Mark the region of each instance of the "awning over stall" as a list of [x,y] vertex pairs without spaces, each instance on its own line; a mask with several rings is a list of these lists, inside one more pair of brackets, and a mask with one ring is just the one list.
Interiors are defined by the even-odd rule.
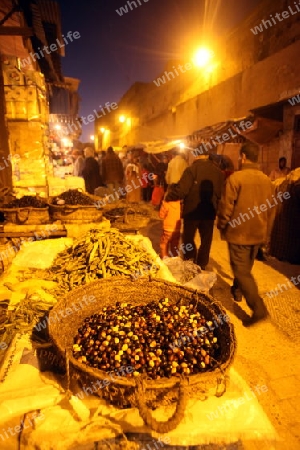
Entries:
[[279,132],[283,130],[283,124],[282,122],[261,117],[256,117],[252,127],[245,131],[240,133],[246,138],[260,145],[263,145],[277,137]]
[[179,146],[179,144],[185,141],[187,136],[183,136],[183,137],[175,139],[170,138],[170,140],[166,139],[166,140],[157,141],[145,142],[137,145],[141,145],[146,153],[156,154],[166,152],[171,150]]

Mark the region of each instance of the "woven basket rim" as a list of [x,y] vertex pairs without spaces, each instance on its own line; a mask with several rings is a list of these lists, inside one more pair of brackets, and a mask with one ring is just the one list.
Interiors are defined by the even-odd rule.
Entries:
[[[55,334],[59,334],[58,329],[61,331],[61,326],[56,330],[56,326],[52,324],[51,317],[58,311],[67,308],[70,301],[74,302],[74,298],[81,292],[91,291],[95,288],[101,288],[101,284],[106,283],[110,283],[118,285],[121,283],[127,284],[137,282],[138,284],[142,283],[149,282],[159,285],[164,285],[174,290],[180,290],[183,296],[188,293],[192,297],[189,299],[196,299],[200,296],[204,299],[209,301],[210,305],[226,315],[226,311],[220,303],[207,294],[201,293],[197,290],[186,287],[180,284],[158,278],[146,277],[141,277],[136,280],[116,276],[108,279],[102,279],[81,286],[71,291],[60,301],[54,306],[49,315],[49,335],[51,340],[59,350],[61,354],[67,356],[68,361],[78,370],[97,379],[105,379],[109,378],[109,373],[86,365],[78,362],[68,350],[63,347],[55,336]],[[233,362],[236,345],[236,339],[233,324],[226,322],[229,330],[228,334],[230,337],[231,352],[227,360],[221,363],[216,367],[210,371],[191,375],[188,377],[190,386],[199,382],[216,375],[218,369],[222,375]],[[179,377],[164,378],[160,380],[155,380],[144,377],[147,389],[154,389],[171,388],[178,384]],[[114,379],[114,384],[121,386],[135,387],[136,383],[134,378],[118,377]],[[82,321],[85,316],[82,313]],[[144,303],[143,298],[140,303]]]
[[94,209],[99,210],[95,205],[71,205],[67,204],[59,205],[49,204],[49,207],[54,209],[61,210],[69,208],[67,209],[77,209],[75,210],[82,209],[90,208]]
[[0,206],[0,210],[4,212],[16,212],[24,210],[28,211],[42,211],[44,212],[48,210],[49,208],[49,204],[48,206],[41,208],[28,207],[10,208],[1,208]]

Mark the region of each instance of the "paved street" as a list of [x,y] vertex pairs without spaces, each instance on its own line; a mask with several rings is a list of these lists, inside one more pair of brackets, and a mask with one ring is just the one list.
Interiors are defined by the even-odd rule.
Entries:
[[[300,273],[300,267],[272,259],[267,262],[256,261],[253,272],[270,314],[270,319],[251,328],[244,328],[241,321],[249,311],[244,300],[238,304],[233,301],[230,295],[230,286],[232,282],[232,276],[229,264],[226,243],[220,240],[218,229],[216,230],[212,247],[210,262],[206,270],[212,270],[217,273],[217,282],[212,290],[212,294],[226,309],[234,325],[238,343],[236,356],[233,366],[252,389],[259,384],[268,386],[268,392],[258,398],[261,405],[280,437],[280,441],[274,446],[268,442],[242,442],[239,448],[247,450],[258,449],[295,450],[300,448],[300,397],[299,393],[300,379],[300,364],[299,353],[300,331],[299,323],[300,291],[292,282],[288,289],[282,286],[282,293],[270,299],[266,292],[276,289],[278,283],[286,285],[292,276],[297,277]],[[159,220],[152,222],[142,233],[151,238],[155,250],[159,251],[158,245],[161,228],[161,224]]]

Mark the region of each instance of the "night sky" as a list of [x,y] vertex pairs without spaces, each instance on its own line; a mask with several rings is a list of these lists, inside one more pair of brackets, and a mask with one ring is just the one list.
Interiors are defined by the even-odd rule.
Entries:
[[[241,21],[261,0],[207,0],[209,8],[204,16],[204,0],[156,0],[140,1],[141,5],[120,16],[115,10],[127,4],[125,0],[58,0],[61,7],[62,27],[64,36],[69,31],[78,31],[82,37],[65,46],[66,56],[62,59],[64,75],[79,78],[81,82],[79,92],[81,99],[80,115],[87,116],[106,102],[118,102],[127,89],[136,81],[150,82],[162,72],[167,61],[177,59],[186,60],[187,49],[192,51],[201,40],[204,22],[216,37],[222,36],[226,30],[231,28]],[[94,133],[94,123],[82,127],[81,141],[88,142],[90,135]]]

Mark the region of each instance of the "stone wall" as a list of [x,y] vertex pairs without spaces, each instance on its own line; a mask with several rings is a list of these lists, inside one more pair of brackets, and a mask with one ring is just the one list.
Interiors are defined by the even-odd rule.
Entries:
[[[161,138],[167,139],[191,134],[195,131],[214,124],[232,119],[237,119],[247,116],[251,110],[286,99],[297,92],[300,85],[300,61],[298,56],[300,51],[300,14],[293,5],[293,15],[255,34],[250,29],[261,25],[263,20],[269,20],[270,16],[287,10],[290,2],[283,0],[276,1],[266,0],[261,2],[258,8],[240,24],[219,41],[214,41],[215,61],[211,71],[199,70],[195,66],[181,74],[178,67],[192,61],[171,61],[158,77],[165,76],[165,82],[158,87],[153,83],[137,83],[124,95],[119,104],[119,109],[126,108],[138,118],[139,128],[135,130],[131,129],[122,138],[123,142],[129,143],[152,141]],[[291,136],[287,135],[269,147],[275,149],[276,156],[284,151],[288,153]],[[265,150],[266,165],[274,163],[273,156],[268,156],[269,150]]]

